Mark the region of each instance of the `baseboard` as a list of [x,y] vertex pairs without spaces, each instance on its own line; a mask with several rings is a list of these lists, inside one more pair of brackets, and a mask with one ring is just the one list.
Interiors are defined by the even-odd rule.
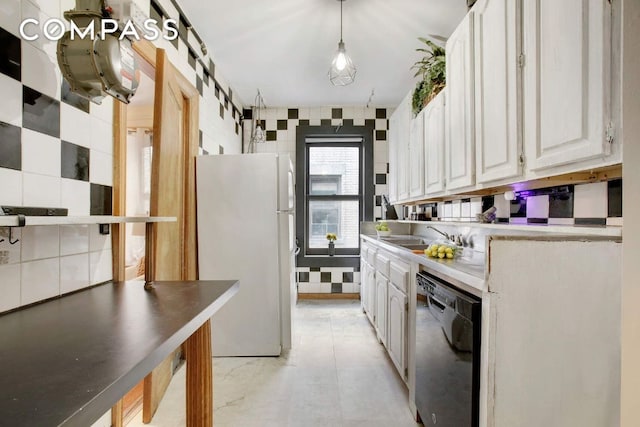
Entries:
[[334,300],[355,299],[360,300],[360,293],[298,293],[298,299],[305,300],[320,300],[318,299]]

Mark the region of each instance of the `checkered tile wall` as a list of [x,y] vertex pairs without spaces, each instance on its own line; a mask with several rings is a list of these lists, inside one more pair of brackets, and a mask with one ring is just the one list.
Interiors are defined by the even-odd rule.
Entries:
[[[268,108],[260,110],[260,120],[262,128],[266,131],[267,142],[256,145],[256,152],[271,152],[288,153],[294,162],[296,154],[296,129],[298,125],[308,125],[313,126],[328,125],[332,126],[345,125],[363,126],[367,124],[374,126],[374,172],[375,195],[373,216],[376,220],[382,217],[381,199],[383,194],[388,194],[387,182],[388,178],[388,119],[394,110],[385,108],[347,107],[300,108]],[[359,293],[360,285],[359,271],[350,267],[301,267],[297,268],[299,293]],[[248,148],[251,135],[252,119],[255,123],[251,110],[244,110],[244,145]]]
[[616,226],[622,226],[622,179],[617,179],[606,182],[602,182],[554,187],[515,192],[516,199],[511,201],[505,199],[502,194],[490,196],[437,203],[437,209],[434,203],[428,207],[433,210],[432,216],[436,216],[445,221],[470,221],[475,220],[475,214],[486,210],[492,206],[496,206],[496,222],[500,223],[601,226],[607,225]]

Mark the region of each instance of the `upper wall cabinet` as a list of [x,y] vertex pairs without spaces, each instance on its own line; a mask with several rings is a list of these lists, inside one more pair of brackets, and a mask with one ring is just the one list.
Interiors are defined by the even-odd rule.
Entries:
[[444,192],[445,188],[444,181],[445,177],[444,166],[445,136],[445,111],[446,93],[447,89],[445,87],[427,106],[423,111],[424,117],[424,164],[425,168],[424,175],[425,180],[424,187],[425,193],[428,197],[438,195]]
[[412,198],[419,198],[424,196],[424,178],[425,174],[424,163],[424,117],[425,108],[411,122],[410,130],[409,149],[409,196]]
[[409,158],[410,130],[412,113],[411,108],[412,90],[396,109],[390,118],[389,127],[389,194],[391,203],[397,203],[406,201],[409,197]]
[[528,169],[536,171],[609,154],[610,147],[606,135],[609,118],[610,76],[610,32],[611,6],[606,0],[525,0],[523,6],[524,62],[524,119]]
[[399,142],[398,134],[399,130],[397,117],[394,113],[389,119],[389,137],[388,141],[389,161],[389,171],[388,182],[389,202],[394,204],[399,200],[397,194],[397,176],[398,160],[397,156],[398,152],[397,145]]
[[475,102],[476,183],[484,183],[516,177],[522,175],[521,160],[523,154],[520,123],[521,99],[519,95],[520,79],[518,59],[521,52],[520,0],[479,0],[475,5],[473,10],[474,16]]
[[475,134],[474,121],[473,34],[474,12],[469,12],[447,41],[446,48],[447,62],[446,66],[448,95],[446,106],[446,139],[445,156],[446,186],[449,191],[471,186],[475,184]]

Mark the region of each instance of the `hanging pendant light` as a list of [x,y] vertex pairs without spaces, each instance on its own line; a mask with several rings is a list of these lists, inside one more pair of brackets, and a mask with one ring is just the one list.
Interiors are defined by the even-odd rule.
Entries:
[[338,0],[340,3],[340,40],[338,45],[338,49],[331,64],[331,65],[328,75],[332,84],[336,86],[345,86],[354,82],[356,72],[356,68],[351,59],[346,52],[345,45],[342,36],[342,15],[343,6],[342,3],[346,0]]
[[254,153],[256,148],[255,145],[257,143],[262,143],[266,142],[266,134],[261,125],[260,113],[261,109],[265,106],[259,88],[256,97],[253,108],[253,116],[255,119],[255,126],[253,129],[250,140],[248,150],[249,153]]

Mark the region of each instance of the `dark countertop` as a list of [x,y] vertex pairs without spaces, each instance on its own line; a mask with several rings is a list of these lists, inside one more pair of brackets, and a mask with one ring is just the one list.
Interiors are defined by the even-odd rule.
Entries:
[[108,283],[0,316],[0,425],[16,427],[25,426],[89,426],[110,409],[115,403],[192,334],[239,290],[238,281],[166,281],[154,283],[154,289],[148,292],[143,289],[144,282]]

